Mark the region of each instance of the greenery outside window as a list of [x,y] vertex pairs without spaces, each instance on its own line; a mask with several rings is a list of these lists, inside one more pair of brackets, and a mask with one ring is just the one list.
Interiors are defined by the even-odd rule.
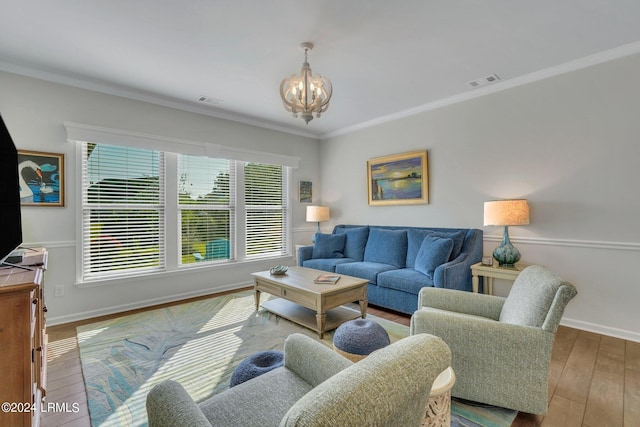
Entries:
[[178,205],[181,235],[181,264],[187,264],[205,261],[220,261],[232,259],[233,249],[231,238],[234,234],[235,200],[234,187],[229,184],[234,181],[235,173],[235,163],[225,159],[214,159],[200,156],[178,155]]

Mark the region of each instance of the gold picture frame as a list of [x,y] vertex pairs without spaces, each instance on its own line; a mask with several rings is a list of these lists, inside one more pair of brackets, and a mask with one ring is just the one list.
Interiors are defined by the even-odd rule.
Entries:
[[21,205],[26,206],[64,207],[65,203],[64,178],[64,154],[22,150],[18,150],[18,165]]
[[373,206],[416,204],[428,204],[428,167],[427,150],[422,150],[375,158],[367,161],[368,195],[368,204]]

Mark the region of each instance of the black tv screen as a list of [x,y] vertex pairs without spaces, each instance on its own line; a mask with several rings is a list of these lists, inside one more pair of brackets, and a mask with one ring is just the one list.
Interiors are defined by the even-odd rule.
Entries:
[[17,150],[1,115],[0,116],[0,264],[5,261],[6,257],[22,243],[21,209],[20,204],[19,182],[18,173],[18,157]]

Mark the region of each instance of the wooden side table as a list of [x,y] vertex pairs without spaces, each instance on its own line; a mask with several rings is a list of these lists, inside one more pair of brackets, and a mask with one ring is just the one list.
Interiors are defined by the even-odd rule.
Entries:
[[514,281],[526,266],[527,265],[517,264],[513,267],[500,267],[495,263],[491,266],[484,265],[480,263],[476,263],[471,266],[472,274],[472,288],[474,293],[478,293],[479,285],[479,276],[483,276],[483,284],[486,285],[483,290],[485,294],[493,295],[493,280],[494,278]]

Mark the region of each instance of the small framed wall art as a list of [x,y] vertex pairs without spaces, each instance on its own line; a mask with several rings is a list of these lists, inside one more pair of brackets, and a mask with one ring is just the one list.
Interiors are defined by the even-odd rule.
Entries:
[[63,207],[65,202],[64,195],[64,154],[18,150],[18,168],[20,192],[21,205]]
[[299,201],[302,203],[312,203],[312,182],[310,181],[305,181],[301,180],[300,182],[299,180]]
[[428,204],[428,177],[427,150],[422,150],[371,159],[367,163],[368,191],[368,203],[373,206],[384,205],[419,204]]

